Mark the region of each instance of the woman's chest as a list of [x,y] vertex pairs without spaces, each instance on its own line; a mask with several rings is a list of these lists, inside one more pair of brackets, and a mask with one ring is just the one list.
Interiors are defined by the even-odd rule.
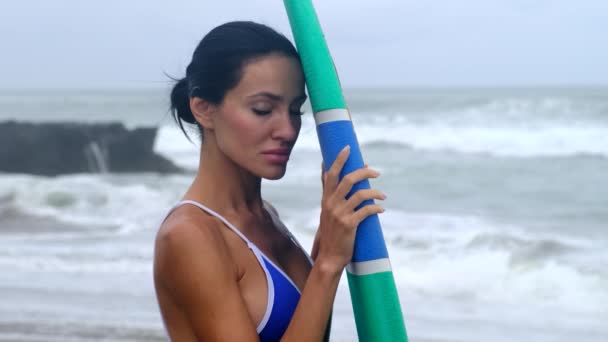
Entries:
[[[262,242],[254,243],[256,247],[251,249],[242,243],[230,246],[233,259],[236,264],[238,285],[243,299],[252,320],[257,325],[262,321],[272,303],[268,301],[285,301],[291,298],[278,298],[282,296],[294,296],[304,288],[309,273],[312,266],[306,254],[288,238],[275,239],[266,239]],[[294,286],[297,291],[292,291]]]

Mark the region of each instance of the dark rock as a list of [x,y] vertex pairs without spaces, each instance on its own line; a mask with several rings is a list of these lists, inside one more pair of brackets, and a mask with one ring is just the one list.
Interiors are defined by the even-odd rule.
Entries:
[[70,173],[103,172],[152,172],[171,173],[184,171],[167,159],[153,151],[154,142],[158,128],[153,127],[128,130],[120,123],[83,124],[79,123],[25,123],[9,121],[0,123],[0,172],[25,173],[44,175],[54,175]]

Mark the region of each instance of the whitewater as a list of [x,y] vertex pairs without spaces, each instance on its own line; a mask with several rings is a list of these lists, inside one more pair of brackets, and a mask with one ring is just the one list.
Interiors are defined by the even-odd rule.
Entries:
[[[363,89],[347,91],[347,98],[365,161],[382,173],[371,185],[387,193],[386,212],[380,216],[411,341],[608,341],[608,157],[608,88],[522,88],[518,89]],[[167,111],[168,89],[134,90],[108,89],[83,91],[3,91],[0,95],[0,120],[99,122],[119,121],[130,127],[159,126],[154,149],[187,170],[184,174],[131,173],[81,174],[45,177],[22,174],[0,174],[0,288],[4,294],[0,306],[0,341],[166,341],[155,299],[151,271],[155,231],[169,208],[178,201],[189,185],[198,164],[198,143],[188,141],[171,121]],[[301,132],[283,180],[263,182],[263,196],[277,207],[283,221],[306,248],[310,248],[319,217],[321,158],[312,115],[307,107]],[[333,341],[356,341],[356,333],[346,279],[342,279],[334,309]]]

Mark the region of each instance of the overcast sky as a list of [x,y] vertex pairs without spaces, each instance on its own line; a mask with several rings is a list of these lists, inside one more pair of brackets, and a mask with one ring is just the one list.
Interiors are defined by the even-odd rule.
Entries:
[[[480,86],[608,84],[608,1],[604,0],[359,0],[316,0],[314,3],[342,82],[347,87],[384,86]],[[150,87],[166,85],[165,73],[181,77],[195,47],[205,33],[215,26],[230,20],[253,20],[272,26],[292,38],[282,1],[276,0],[109,0],[101,1],[69,0],[2,0],[0,7],[0,88],[82,87],[111,86]]]

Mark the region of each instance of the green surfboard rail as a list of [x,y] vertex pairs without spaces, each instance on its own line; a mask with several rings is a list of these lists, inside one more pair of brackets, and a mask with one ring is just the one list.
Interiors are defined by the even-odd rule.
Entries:
[[[347,109],[339,79],[319,22],[311,0],[284,0],[285,6],[297,48],[300,55],[312,108],[315,114],[326,110],[337,109]],[[407,342],[408,339],[393,274],[391,270],[368,274],[352,274],[347,271],[347,275],[359,341],[370,342]]]
[[342,90],[336,70],[313,6],[311,1],[285,0],[285,5],[296,44],[301,58],[312,108],[315,113],[329,109],[346,108]]
[[354,275],[348,272],[347,275],[358,335],[360,341],[384,341],[407,342],[407,337],[397,291],[394,280],[393,273],[389,271],[367,275]]

